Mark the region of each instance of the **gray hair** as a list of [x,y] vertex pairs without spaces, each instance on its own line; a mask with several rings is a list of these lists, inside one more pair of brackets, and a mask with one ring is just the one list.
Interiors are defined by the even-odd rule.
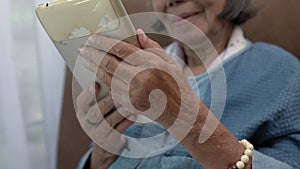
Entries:
[[[251,3],[251,0],[226,0],[226,4],[223,10],[219,16],[220,19],[229,21],[230,22],[235,25],[240,25],[244,23],[255,16],[258,10],[253,7]],[[162,31],[165,30],[163,23],[160,23],[162,22],[158,20],[158,21],[154,23],[153,28],[158,31]]]

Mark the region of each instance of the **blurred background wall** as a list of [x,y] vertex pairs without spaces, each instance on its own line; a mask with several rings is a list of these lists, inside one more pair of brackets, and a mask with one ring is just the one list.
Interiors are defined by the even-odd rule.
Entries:
[[[72,169],[76,166],[81,155],[87,150],[89,139],[81,129],[76,118],[72,98],[72,77],[69,71],[65,74],[65,67],[61,58],[35,17],[34,9],[39,4],[49,0],[1,0],[0,3],[0,79],[0,169],[53,169],[57,168],[62,169]],[[243,25],[246,33],[247,37],[254,41],[264,41],[274,43],[288,50],[300,59],[300,22],[298,21],[300,17],[300,0],[253,0],[255,5],[261,9],[256,18]],[[123,0],[129,13],[152,11],[147,0]],[[170,39],[153,36],[153,38],[164,45],[168,43]],[[154,22],[149,20],[149,23]]]
[[37,5],[46,0],[0,0],[0,52],[0,133],[0,169],[56,169],[57,148],[60,116],[64,88],[65,70],[64,63],[39,23],[36,18],[34,10]]

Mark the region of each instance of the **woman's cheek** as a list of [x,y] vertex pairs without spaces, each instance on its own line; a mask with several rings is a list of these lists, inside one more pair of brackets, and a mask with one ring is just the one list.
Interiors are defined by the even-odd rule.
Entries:
[[152,6],[155,12],[166,12],[166,5],[168,0],[153,0],[151,1],[152,5]]
[[227,0],[195,0],[197,1],[203,5],[206,11],[210,11],[210,13],[215,13],[216,15],[220,14],[223,10],[226,4]]
[[224,0],[195,0],[198,1],[206,7],[210,7],[216,4],[216,3],[220,3],[222,1],[226,1]]

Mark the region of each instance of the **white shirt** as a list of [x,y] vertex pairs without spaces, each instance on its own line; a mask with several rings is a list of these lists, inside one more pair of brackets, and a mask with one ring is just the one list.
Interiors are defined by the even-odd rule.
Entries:
[[[230,38],[229,43],[228,43],[226,48],[219,54],[218,59],[217,58],[209,65],[207,69],[208,71],[216,67],[220,62],[221,61],[222,63],[226,60],[233,56],[241,51],[246,48],[247,44],[247,41],[244,36],[244,33],[241,27],[237,26],[236,26],[233,31]],[[182,59],[182,61],[184,57],[184,53],[182,49],[178,43],[176,41],[165,48],[166,53],[177,57]],[[180,62],[175,60],[175,61],[179,66],[183,67],[184,66],[180,64]]]

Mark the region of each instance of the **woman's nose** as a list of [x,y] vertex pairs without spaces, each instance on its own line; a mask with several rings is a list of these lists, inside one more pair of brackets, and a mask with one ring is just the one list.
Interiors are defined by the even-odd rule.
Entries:
[[175,6],[181,3],[187,1],[185,0],[167,0],[167,6],[170,7]]

